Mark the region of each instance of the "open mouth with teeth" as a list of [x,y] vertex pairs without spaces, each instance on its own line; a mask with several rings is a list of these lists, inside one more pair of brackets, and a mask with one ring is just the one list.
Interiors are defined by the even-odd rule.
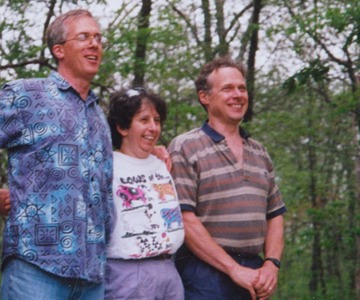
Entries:
[[146,140],[152,142],[156,140],[156,136],[152,135],[145,135],[144,138]]
[[231,108],[238,109],[243,109],[244,108],[244,104],[231,104],[229,105]]
[[87,59],[95,62],[99,61],[98,60],[98,56],[92,55],[88,55],[84,57]]

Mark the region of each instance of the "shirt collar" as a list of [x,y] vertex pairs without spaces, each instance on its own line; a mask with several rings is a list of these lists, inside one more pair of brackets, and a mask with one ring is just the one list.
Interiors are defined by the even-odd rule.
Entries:
[[[78,95],[78,93],[61,74],[55,71],[51,71],[49,78],[51,78],[51,80],[55,82],[56,86],[61,90],[66,90],[72,88]],[[99,104],[99,100],[98,98],[92,90],[90,90],[86,102],[87,105],[93,105],[94,103]]]
[[[208,120],[206,120],[201,128],[204,132],[206,134],[216,143],[220,142],[221,141],[225,138],[222,134],[219,133],[208,124]],[[239,127],[240,136],[246,140],[247,140],[250,136],[243,128]]]

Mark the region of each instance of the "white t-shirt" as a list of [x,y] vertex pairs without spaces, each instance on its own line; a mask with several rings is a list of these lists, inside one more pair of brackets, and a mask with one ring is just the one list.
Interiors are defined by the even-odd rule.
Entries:
[[113,182],[114,200],[116,211],[116,222],[109,244],[107,256],[111,258],[134,259],[138,259],[166,253],[174,254],[184,241],[184,229],[178,199],[173,180],[164,163],[156,157],[152,155],[145,159],[139,159],[125,155],[119,152],[114,152],[114,177]]

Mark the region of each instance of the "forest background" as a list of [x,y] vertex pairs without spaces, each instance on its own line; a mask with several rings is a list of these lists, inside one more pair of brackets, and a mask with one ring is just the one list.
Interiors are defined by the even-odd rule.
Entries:
[[[229,54],[247,64],[250,107],[243,126],[249,130],[252,136],[266,146],[274,162],[278,182],[288,209],[286,216],[286,244],[277,292],[272,299],[360,299],[360,75],[360,2],[356,0],[156,0],[97,0],[56,0],[36,1],[0,0],[0,85],[17,78],[43,77],[56,67],[45,44],[45,30],[54,16],[76,7],[87,8],[98,18],[107,41],[101,70],[92,82],[92,86],[101,98],[105,110],[111,92],[122,87],[144,85],[162,96],[168,102],[169,114],[160,142],[165,145],[175,136],[202,124],[205,119],[204,111],[198,103],[193,83],[202,65],[214,57]],[[0,153],[0,186],[6,187],[6,152]]]

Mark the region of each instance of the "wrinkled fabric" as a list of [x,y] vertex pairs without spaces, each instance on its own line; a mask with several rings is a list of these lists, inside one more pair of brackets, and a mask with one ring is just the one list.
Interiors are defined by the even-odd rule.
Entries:
[[79,278],[99,283],[104,277],[105,249],[112,222],[113,205],[112,186],[112,148],[109,128],[97,97],[91,90],[85,102],[59,73],[53,71],[48,78],[18,80],[4,86],[0,93],[0,146],[8,150],[8,179],[11,202],[11,210],[5,227],[3,249],[3,262],[10,256],[14,256],[36,265],[48,272],[64,277]]

